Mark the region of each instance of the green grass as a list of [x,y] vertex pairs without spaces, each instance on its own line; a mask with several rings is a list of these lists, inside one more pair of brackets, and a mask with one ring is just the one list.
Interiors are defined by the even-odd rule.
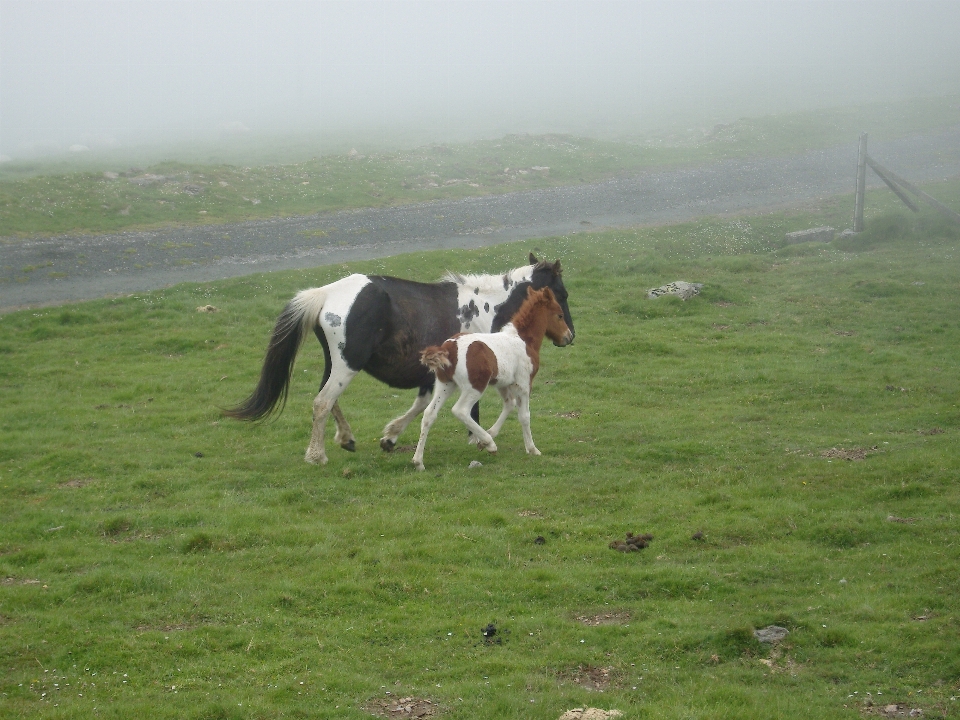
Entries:
[[[231,222],[480,195],[592,181],[648,168],[706,162],[724,158],[788,154],[845,143],[855,144],[859,131],[868,130],[876,141],[957,124],[957,95],[742,119],[707,130],[698,129],[623,139],[602,139],[556,135],[511,135],[495,140],[426,146],[404,151],[382,150],[312,157],[308,146],[302,147],[299,156],[283,164],[238,164],[215,158],[155,162],[145,169],[128,170],[126,164],[105,165],[106,160],[91,160],[79,165],[6,162],[0,171],[0,236],[9,237],[71,233],[95,233],[175,225]],[[104,171],[111,171],[118,177],[105,178]]]
[[[959,519],[958,229],[929,213],[905,215],[879,191],[868,209],[867,231],[852,242],[781,247],[785,231],[848,221],[853,201],[843,197],[797,212],[562,237],[469,252],[416,254],[371,262],[180,286],[155,293],[0,315],[0,716],[9,717],[198,718],[369,717],[372,700],[412,696],[438,703],[441,718],[555,718],[572,707],[619,708],[627,718],[859,718],[871,703],[923,709],[925,717],[960,717]],[[504,427],[497,456],[478,455],[447,410],[433,427],[422,474],[411,469],[409,452],[381,453],[376,444],[384,422],[406,409],[412,397],[361,376],[342,398],[359,443],[355,455],[331,446],[331,463],[321,469],[302,462],[322,357],[316,342],[303,349],[286,409],[277,420],[256,426],[221,419],[219,411],[251,391],[272,323],[293,292],[352,271],[385,272],[429,281],[447,268],[497,271],[518,265],[532,249],[562,259],[578,336],[573,347],[545,350],[532,401],[534,435],[543,457],[525,457],[516,420]],[[645,299],[646,289],[677,279],[705,283],[701,297]],[[650,548],[626,555],[607,548],[627,531],[653,533]],[[791,630],[775,651],[754,641],[752,631],[773,623]],[[603,693],[587,691],[575,679],[606,668],[610,681]],[[929,190],[955,205],[960,187],[952,182]],[[493,622],[502,643],[485,643],[480,630]],[[608,615],[609,624],[588,626],[577,618]],[[831,457],[860,450],[860,461]],[[400,443],[416,442],[412,426]]]

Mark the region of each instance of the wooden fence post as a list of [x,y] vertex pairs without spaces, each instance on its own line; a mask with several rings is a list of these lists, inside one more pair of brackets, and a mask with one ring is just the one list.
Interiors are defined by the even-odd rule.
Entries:
[[863,231],[864,199],[865,201],[865,185],[868,133],[861,133],[859,137],[859,148],[857,172],[857,182],[854,223],[853,230],[858,233]]

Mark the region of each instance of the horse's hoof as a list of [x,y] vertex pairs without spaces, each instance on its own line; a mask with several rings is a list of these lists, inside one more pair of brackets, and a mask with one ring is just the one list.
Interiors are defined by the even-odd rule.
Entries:
[[528,455],[540,456],[541,452],[535,447],[528,451]]
[[388,452],[392,452],[395,447],[395,442],[385,437],[380,439],[380,446],[383,451]]
[[421,463],[416,462],[412,460],[412,463],[415,467],[417,471],[421,471],[421,472],[425,470],[425,466]]
[[355,452],[356,450],[355,440],[351,439],[346,443],[342,443],[341,446],[344,450],[351,452]]
[[309,453],[305,457],[305,461],[311,464],[316,465],[323,465],[327,464],[328,460],[327,456],[314,456]]

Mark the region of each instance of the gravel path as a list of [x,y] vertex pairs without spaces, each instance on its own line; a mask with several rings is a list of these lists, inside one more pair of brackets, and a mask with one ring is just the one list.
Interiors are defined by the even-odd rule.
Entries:
[[[94,236],[65,236],[41,240],[0,239],[0,310],[60,303],[152,290],[186,281],[202,282],[255,273],[382,257],[428,249],[468,248],[593,229],[677,222],[705,216],[792,206],[854,190],[857,148],[855,144],[783,158],[728,160],[692,168],[651,171],[596,183],[486,197],[243,223]],[[936,133],[870,143],[870,155],[914,183],[960,177],[960,125]],[[868,171],[868,187],[881,187],[881,180]]]

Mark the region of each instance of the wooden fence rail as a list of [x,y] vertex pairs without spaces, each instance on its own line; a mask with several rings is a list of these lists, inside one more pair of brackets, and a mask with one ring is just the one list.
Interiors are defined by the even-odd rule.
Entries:
[[905,191],[910,192],[918,198],[923,200],[946,216],[960,223],[960,214],[876,161],[867,152],[868,133],[860,133],[859,144],[857,175],[857,188],[853,231],[860,233],[863,229],[863,215],[865,196],[865,181],[866,167],[869,166],[884,182],[913,212],[919,212],[920,208],[909,198]]

